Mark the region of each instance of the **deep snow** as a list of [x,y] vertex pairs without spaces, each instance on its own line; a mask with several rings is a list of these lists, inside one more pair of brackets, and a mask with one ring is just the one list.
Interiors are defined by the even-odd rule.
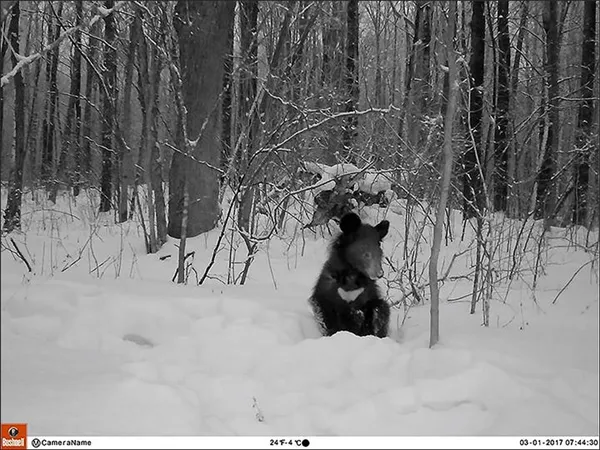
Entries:
[[[532,294],[530,273],[498,287],[491,305],[490,327],[481,327],[481,308],[469,315],[469,298],[447,302],[470,291],[471,282],[460,278],[443,284],[440,318],[441,342],[429,350],[429,304],[394,310],[390,338],[380,339],[342,333],[326,338],[319,335],[306,301],[327,252],[328,233],[304,231],[292,223],[286,235],[263,245],[251,268],[247,285],[226,285],[229,249],[219,251],[212,279],[197,287],[192,273],[189,286],[173,285],[178,242],[172,239],[155,255],[145,255],[138,222],[115,225],[112,217],[95,215],[95,199],[82,197],[77,204],[62,197],[56,207],[28,196],[25,203],[23,232],[3,237],[1,260],[1,422],[28,422],[30,435],[459,435],[598,435],[598,261],[581,269],[553,306],[552,301],[577,270],[594,256],[572,245],[571,231],[553,229],[544,254],[545,271]],[[373,222],[385,216],[393,224],[383,249],[392,261],[402,263],[401,248],[405,216],[401,200],[387,212],[369,210]],[[201,276],[220,229],[188,241],[188,251],[195,250],[194,265]],[[454,215],[455,239],[442,249],[441,274],[454,254],[468,245],[460,242],[460,214]],[[33,274],[10,252],[12,237],[33,266]],[[468,252],[456,259],[452,271],[458,276],[473,264]],[[243,244],[236,253],[236,261],[245,260]],[[429,240],[419,256],[427,262]],[[391,290],[390,297],[397,299],[400,292]]]

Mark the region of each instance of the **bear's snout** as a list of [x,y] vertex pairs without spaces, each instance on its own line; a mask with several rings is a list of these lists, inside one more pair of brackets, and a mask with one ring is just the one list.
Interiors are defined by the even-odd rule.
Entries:
[[385,275],[384,274],[383,268],[379,265],[378,267],[376,264],[373,268],[373,266],[371,267],[366,271],[369,278],[374,281],[381,278]]
[[383,269],[379,269],[375,274],[376,275],[372,276],[371,277],[372,280],[376,280],[382,278],[384,275]]

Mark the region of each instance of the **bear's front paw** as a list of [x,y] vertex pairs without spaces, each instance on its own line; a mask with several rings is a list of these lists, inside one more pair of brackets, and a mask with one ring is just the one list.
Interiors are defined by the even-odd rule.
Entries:
[[356,321],[362,323],[364,320],[365,319],[365,315],[363,311],[359,309],[352,309],[352,314]]

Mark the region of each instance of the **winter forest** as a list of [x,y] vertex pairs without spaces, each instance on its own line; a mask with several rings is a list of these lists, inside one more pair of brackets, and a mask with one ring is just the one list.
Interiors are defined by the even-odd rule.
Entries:
[[[598,1],[335,1],[75,1],[3,1],[1,5],[0,109],[2,422],[28,423],[30,436],[174,435],[203,436],[593,436],[598,437],[599,142]],[[324,336],[307,301],[340,232],[341,219],[352,211],[367,225],[389,220],[389,231],[380,242],[382,274],[376,283],[391,311],[387,338],[342,331]]]

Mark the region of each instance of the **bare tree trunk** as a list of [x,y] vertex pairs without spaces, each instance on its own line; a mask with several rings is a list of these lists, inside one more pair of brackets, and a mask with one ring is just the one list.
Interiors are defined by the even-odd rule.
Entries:
[[[74,162],[81,161],[81,130],[82,122],[81,85],[81,58],[82,54],[81,39],[81,32],[77,31],[74,37],[76,47],[75,52],[73,65],[74,65],[75,88],[73,90],[73,94],[76,98],[74,109],[75,109],[75,129],[73,132],[72,146],[69,153],[70,155],[74,156]],[[70,184],[72,187],[79,182],[80,172],[81,168],[77,166],[69,173]],[[83,4],[82,0],[76,0],[76,25],[80,25],[83,18]]]
[[[136,39],[136,47],[134,50],[138,62],[137,69],[137,85],[138,99],[142,118],[142,122],[137,160],[134,160],[133,153],[131,157],[133,184],[133,194],[131,198],[129,209],[129,218],[132,219],[135,212],[135,205],[139,200],[139,187],[141,180],[143,164],[143,149],[145,148],[147,136],[147,117],[146,106],[144,98],[144,85],[142,81],[142,61],[141,50],[146,45],[145,42],[142,27],[142,8],[136,7],[134,16],[131,27],[131,37]],[[146,251],[150,253],[149,241],[146,227],[143,228],[146,244]],[[142,209],[138,208],[141,216],[143,216]],[[143,217],[139,217],[143,223]]]
[[306,94],[307,85],[306,80],[306,74],[311,56],[307,56],[306,52],[308,36],[317,14],[317,10],[311,2],[307,0],[300,0],[299,5],[298,30],[299,38],[292,53],[284,75],[284,79],[289,80],[290,86],[288,90],[291,101],[298,103],[302,101],[302,99]]
[[[416,48],[415,44],[418,39],[421,10],[418,6],[415,10],[414,28],[413,35],[413,41],[411,45],[408,44],[409,38],[408,26],[405,25],[406,31],[407,48],[408,62],[405,75],[403,108],[401,108],[398,129],[398,135],[400,139],[399,144],[403,145],[403,139],[406,135],[404,130],[406,119],[409,102],[409,94],[411,89],[413,77],[415,70],[416,57],[415,52]],[[404,22],[406,23],[409,21],[405,18]]]
[[[131,144],[133,140],[131,136],[131,95],[133,83],[133,71],[136,54],[136,50],[138,46],[140,29],[139,25],[135,22],[130,29],[129,44],[127,52],[127,62],[125,66],[124,75],[123,112],[122,127],[123,139],[120,140],[120,147],[118,157],[119,187],[119,191],[118,222],[126,222],[128,218],[128,188],[132,183],[136,188],[136,184],[131,182],[134,177],[133,156],[131,150]],[[139,17],[134,16],[134,21],[139,20]]]
[[156,238],[157,248],[160,248],[167,240],[166,212],[163,185],[162,171],[163,157],[158,138],[158,123],[160,112],[159,104],[160,98],[160,86],[162,66],[161,59],[157,51],[154,51],[152,74],[150,83],[152,84],[151,113],[150,132],[151,136],[149,150],[149,158],[150,163],[147,168],[150,175],[151,185],[154,196],[154,203],[156,218]]
[[508,160],[509,142],[508,133],[510,91],[509,87],[510,53],[510,42],[508,16],[509,12],[509,0],[499,0],[497,4],[498,13],[498,92],[496,108],[495,133],[494,137],[495,145],[495,197],[495,210],[500,211],[507,211],[508,186]]
[[[511,120],[509,121],[510,135],[514,136],[515,132],[515,122],[517,106],[516,101],[518,92],[519,72],[520,62],[528,17],[529,11],[529,1],[522,1],[522,7],[521,18],[519,24],[514,60],[510,76],[509,110],[511,114]],[[515,181],[520,181],[519,172],[517,169],[517,156],[516,139],[513,138],[509,140],[510,145],[509,162],[512,166],[509,172],[509,188],[511,188]],[[517,195],[509,195],[507,202],[509,211],[512,216],[521,217],[528,212],[528,203],[525,208],[522,206],[520,190],[517,190]],[[516,201],[510,201],[516,197]]]
[[[73,155],[80,147],[81,106],[81,32],[79,30],[75,32],[71,41],[72,45],[71,68],[71,81],[68,106],[57,171],[57,178],[52,185],[49,198],[52,202],[56,201],[59,184],[68,180],[69,184],[73,184],[74,178],[68,164]],[[83,5],[81,0],[76,0],[76,27],[81,25],[83,10]],[[59,20],[59,24],[64,28],[63,24]]]
[[[42,63],[41,58],[34,63],[33,73],[29,80],[24,83],[30,86],[31,95],[30,99],[25,98],[26,106],[29,110],[29,115],[26,120],[25,145],[26,158],[25,165],[30,165],[30,171],[33,181],[40,178],[37,168],[36,159],[37,154],[36,150],[38,141],[40,135],[39,110],[38,99],[42,90],[39,85]],[[35,29],[40,35],[43,34],[43,25],[40,25],[39,15],[36,14],[35,21]],[[40,38],[39,49],[43,48],[44,42]]]
[[[116,35],[114,11],[104,17],[105,25],[104,64],[105,68],[104,75],[104,79],[106,90],[102,89],[103,101],[102,142],[102,163],[100,212],[106,212],[111,209],[112,191],[113,161],[114,148],[113,144],[116,97],[116,52],[115,41]],[[114,0],[106,0],[104,5],[108,10],[114,7]]]
[[242,273],[240,284],[244,284],[248,273],[255,247],[247,235],[252,233],[251,219],[254,206],[256,191],[255,176],[260,168],[249,163],[257,147],[259,118],[255,109],[252,113],[252,106],[256,99],[257,91],[257,77],[258,49],[257,34],[258,0],[242,0],[241,5],[241,22],[240,26],[241,32],[240,41],[241,53],[244,59],[242,67],[238,102],[241,128],[240,133],[245,136],[242,154],[240,172],[242,184],[240,194],[241,198],[238,215],[238,225],[243,232],[242,236],[246,245],[248,256],[247,262]]
[[483,257],[482,252],[484,251],[483,230],[483,221],[482,217],[476,217],[476,248],[475,271],[473,281],[473,286],[471,295],[470,314],[475,314],[476,310],[476,305],[479,298],[480,286],[483,283],[482,276]]
[[419,24],[415,24],[415,36],[413,44],[413,52],[412,56],[414,60],[413,72],[411,78],[410,88],[407,92],[407,133],[408,141],[412,148],[416,150],[422,148],[424,137],[422,122],[428,104],[430,99],[430,72],[429,68],[430,62],[431,20],[431,2],[423,0],[417,1],[417,12],[416,16]]
[[[396,88],[398,77],[402,72],[397,61],[401,60],[398,54],[399,53],[398,46],[398,31],[401,26],[402,22],[401,21],[399,25],[399,17],[394,13],[394,22],[393,26],[394,34],[393,42],[392,61],[392,72],[391,93],[391,97],[390,104],[396,107]],[[391,7],[388,2],[388,8]]]
[[467,129],[468,146],[463,158],[463,177],[464,215],[465,219],[469,219],[481,213],[484,204],[483,179],[482,175],[483,167],[483,159],[481,136],[483,101],[483,94],[482,90],[484,78],[485,44],[485,25],[484,14],[485,2],[473,0],[472,5],[473,10],[471,22],[471,58],[469,64],[469,68],[471,80],[469,88],[469,123]]
[[[333,112],[338,112],[340,99],[339,94],[343,92],[344,87],[343,83],[344,51],[343,47],[344,37],[343,33],[344,15],[344,2],[337,1],[323,3],[324,7],[329,6],[327,21],[324,25],[323,36],[322,69],[321,67],[321,83],[325,93],[330,95],[333,100],[332,105],[329,101],[323,106],[332,108]],[[334,164],[342,149],[341,135],[338,124],[333,124],[332,126],[325,129],[327,146],[326,162]]]
[[375,59],[376,59],[374,84],[375,92],[375,103],[377,107],[381,107],[383,104],[383,88],[381,56],[382,25],[381,12],[381,2],[378,0],[373,5],[375,10],[373,16],[374,16],[372,21],[375,41]]
[[[357,109],[359,102],[359,69],[358,65],[359,51],[359,17],[358,0],[349,0],[347,3],[347,38],[346,71],[345,77],[346,83],[347,97],[345,107],[345,112],[350,112]],[[355,116],[351,116],[346,119],[343,130],[342,139],[344,150],[344,158],[353,163],[357,161],[353,154],[353,149],[358,132],[358,118]]]
[[250,169],[249,162],[254,152],[258,135],[257,127],[259,119],[256,110],[252,111],[252,106],[255,101],[257,90],[257,56],[258,44],[256,40],[258,11],[258,2],[254,0],[243,0],[241,4],[240,43],[240,49],[243,60],[240,72],[240,82],[238,103],[239,107],[239,119],[240,129],[238,133],[243,139],[242,151],[238,177],[247,179],[246,186],[242,186],[239,220],[239,226],[246,232],[250,231],[249,225],[254,194],[253,180],[248,177]]
[[444,216],[449,195],[453,164],[452,135],[453,123],[456,111],[458,85],[457,78],[456,58],[453,44],[455,32],[456,2],[450,2],[449,18],[446,33],[446,47],[449,72],[449,98],[446,112],[444,128],[444,156],[443,171],[441,183],[441,196],[436,215],[436,219],[429,269],[429,282],[431,298],[430,327],[430,347],[434,346],[439,340],[439,308],[438,263],[443,231]]
[[183,186],[183,207],[181,223],[181,232],[178,256],[178,274],[177,283],[182,284],[186,281],[185,276],[185,261],[187,234],[188,224],[189,200],[189,196],[187,184],[187,177],[185,173],[187,171],[187,167],[185,167],[183,177],[184,177]]
[[579,106],[578,117],[576,147],[578,153],[574,170],[575,197],[572,210],[572,220],[575,225],[587,225],[590,160],[590,155],[598,151],[598,143],[590,138],[593,124],[594,106],[593,92],[595,79],[594,65],[595,61],[596,17],[596,1],[588,0],[584,4],[583,23],[582,64],[580,85],[582,101]]
[[555,211],[556,199],[556,191],[553,180],[556,170],[556,156],[558,152],[559,134],[559,113],[558,109],[559,103],[558,68],[559,49],[558,22],[558,0],[545,1],[544,8],[543,21],[546,34],[546,75],[548,79],[548,106],[546,111],[547,117],[546,126],[547,130],[546,145],[542,149],[542,160],[541,167],[537,175],[537,189],[535,215],[536,219],[545,219],[550,222]]
[[[48,54],[46,66],[46,77],[48,93],[49,96],[44,116],[42,148],[42,180],[47,183],[47,187],[51,189],[56,180],[54,179],[56,170],[55,153],[56,132],[55,128],[58,124],[57,116],[58,96],[57,76],[59,57],[59,47],[56,47]],[[48,12],[49,17],[48,34],[48,43],[52,43],[58,39],[60,34],[60,26],[51,11],[53,7],[52,2],[48,2]],[[63,2],[59,2],[56,14],[59,18],[62,13]]]
[[152,153],[156,142],[152,139],[156,136],[149,131],[155,122],[153,116],[154,111],[153,102],[155,96],[153,91],[156,85],[151,78],[151,67],[158,58],[155,47],[151,47],[145,36],[142,26],[141,10],[137,9],[133,27],[137,28],[136,32],[139,36],[138,53],[139,66],[138,71],[138,95],[142,116],[142,123],[140,140],[138,168],[141,168],[143,180],[145,182],[147,195],[148,225],[146,240],[148,253],[154,253],[159,249],[156,232],[156,211],[154,199],[154,190],[152,184]]
[[[23,180],[23,170],[25,158],[25,137],[24,133],[25,111],[25,103],[24,94],[25,89],[22,73],[18,71],[14,78],[15,86],[15,106],[14,110],[15,130],[15,160],[11,172],[8,196],[4,216],[3,230],[8,233],[16,229],[20,229],[21,223],[21,211]],[[17,1],[12,5],[8,36],[12,47],[17,54],[19,53],[19,31],[20,9],[20,2]],[[14,53],[11,53],[11,60],[14,68],[18,62]]]
[[222,140],[221,169],[227,171],[228,162],[232,155],[232,149],[233,145],[232,138],[232,130],[233,122],[232,120],[234,108],[233,94],[234,90],[234,66],[233,62],[234,42],[234,28],[233,26],[228,29],[227,44],[227,52],[224,61],[223,90],[222,121],[221,142]]
[[[387,68],[385,63],[387,51],[387,30],[386,23],[383,17],[384,12],[381,0],[377,0],[376,2],[372,2],[364,8],[370,17],[373,29],[375,44],[375,56],[374,101],[372,104],[379,108],[383,108],[389,100],[385,98],[386,87],[384,77],[384,72]],[[384,143],[386,135],[385,130],[385,123],[386,119],[382,116],[378,116],[374,121],[372,131],[373,135],[372,152],[375,155],[380,155],[382,150],[382,143],[385,149],[386,147]]]
[[[0,84],[0,160],[3,160],[5,153],[3,142],[4,141],[3,136],[4,104],[4,87]],[[4,74],[4,59],[8,46],[7,41],[4,37],[4,20],[0,24],[2,28],[0,34],[0,74]]]
[[100,20],[90,28],[87,56],[88,63],[86,69],[85,105],[84,109],[82,129],[82,137],[83,141],[81,150],[76,153],[76,163],[79,173],[77,180],[74,186],[74,195],[78,197],[83,180],[90,182],[92,153],[91,151],[92,135],[93,130],[92,125],[92,105],[96,97],[95,95],[97,83],[95,70],[92,64],[97,60],[100,52],[99,41],[97,37],[100,32]]
[[343,39],[343,2],[335,0],[329,3],[330,9],[326,25],[324,25],[321,81],[324,86],[330,86],[337,89],[342,87],[342,78],[343,58],[344,52],[342,47]]
[[234,2],[209,1],[203,2],[179,1],[176,7],[175,28],[179,38],[181,71],[183,88],[183,97],[187,111],[185,118],[190,143],[178,142],[180,149],[192,148],[191,158],[180,151],[174,153],[169,178],[169,215],[168,234],[176,238],[180,238],[183,207],[183,168],[190,166],[189,177],[187,184],[189,195],[189,218],[187,226],[188,237],[194,237],[215,227],[221,211],[219,202],[220,162],[221,153],[220,142],[220,123],[221,95],[225,57],[227,53],[228,27],[232,26],[234,14]]

